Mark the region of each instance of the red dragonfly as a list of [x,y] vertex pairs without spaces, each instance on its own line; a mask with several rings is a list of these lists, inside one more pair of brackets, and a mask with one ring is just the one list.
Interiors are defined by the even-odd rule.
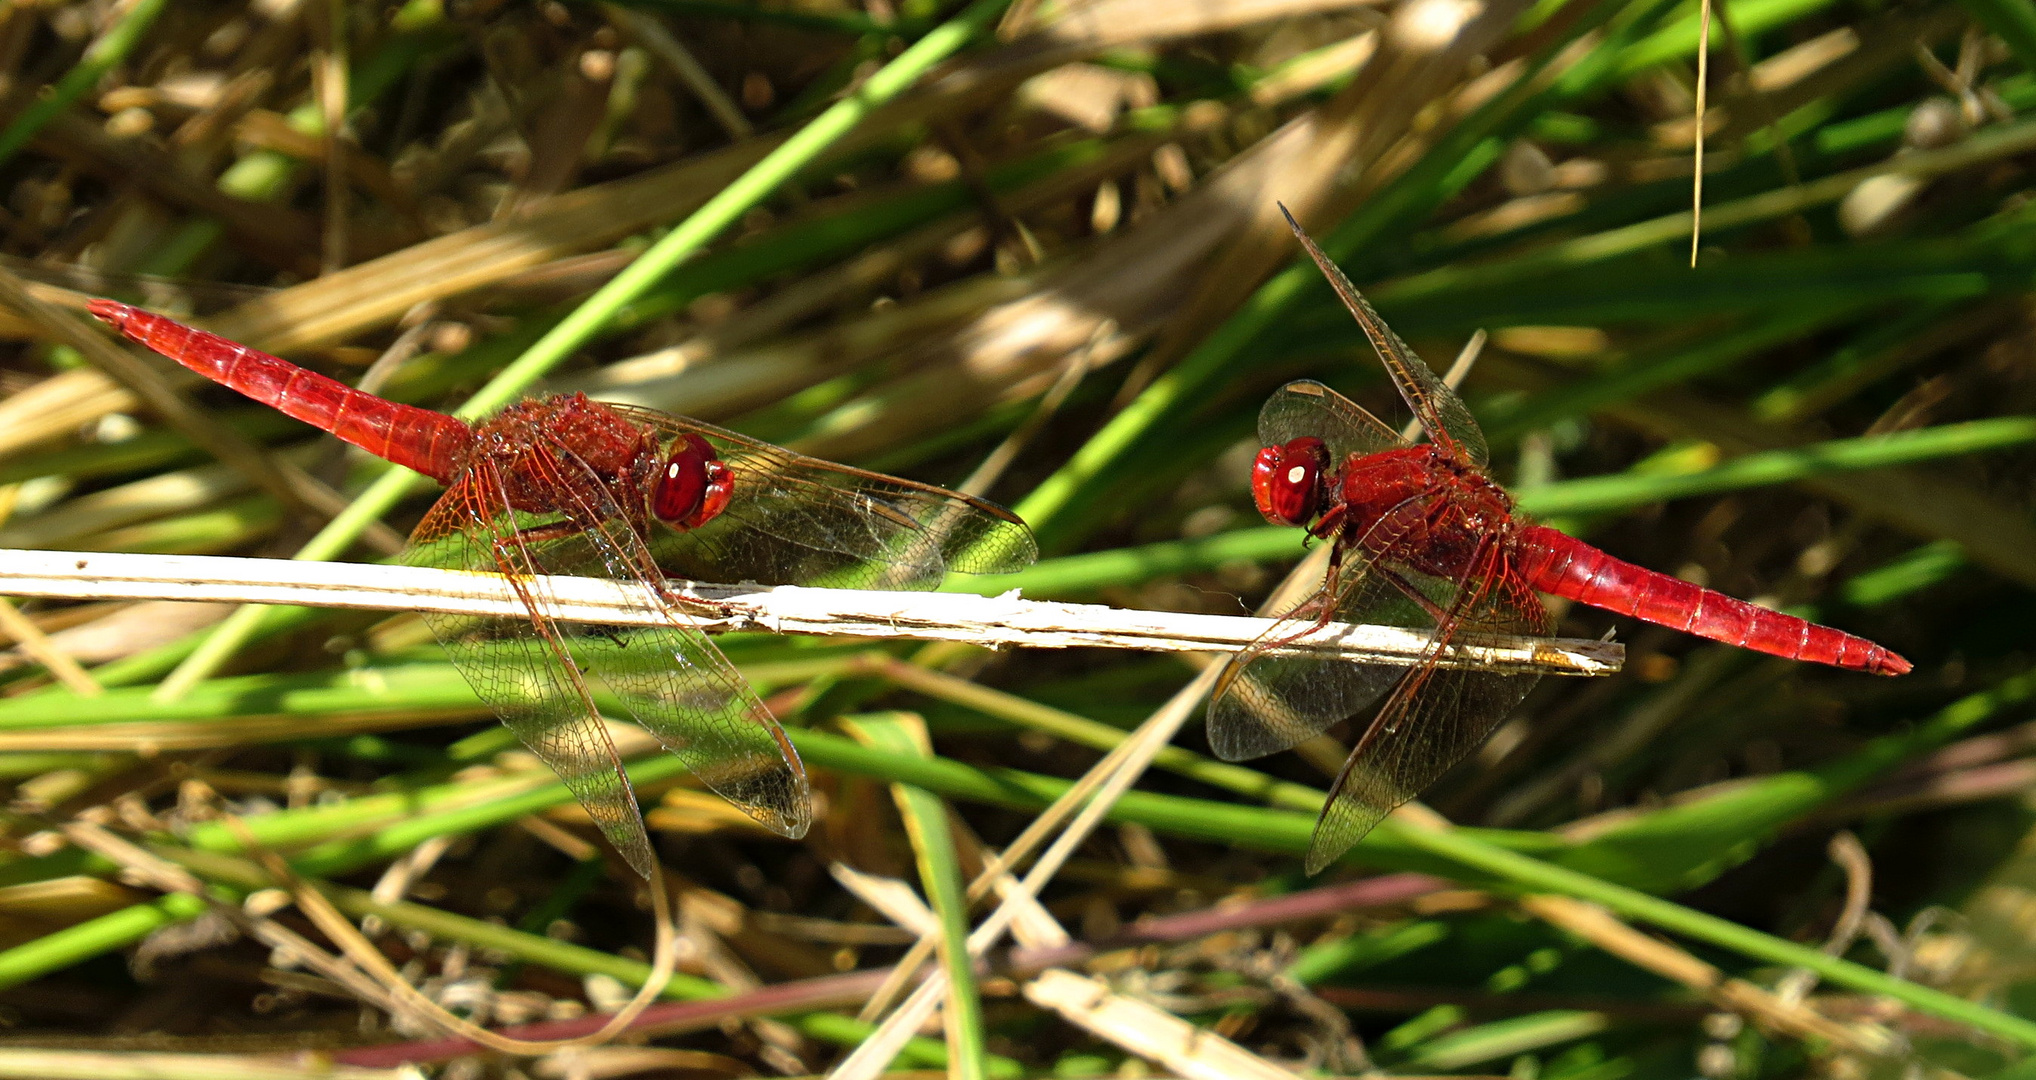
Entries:
[[[1274,524],[1297,525],[1333,545],[1325,581],[1263,636],[1229,661],[1214,691],[1206,724],[1213,750],[1225,760],[1240,760],[1287,749],[1384,699],[1356,741],[1318,821],[1306,864],[1310,874],[1322,869],[1477,746],[1534,685],[1535,676],[1440,667],[1440,653],[1452,643],[1494,635],[1547,636],[1552,623],[1536,592],[1548,593],[1745,648],[1884,675],[1906,674],[1911,663],[1875,643],[1630,564],[1516,513],[1511,497],[1486,474],[1488,449],[1464,403],[1392,331],[1289,214],[1288,223],[1368,337],[1430,441],[1416,446],[1365,410],[1317,381],[1294,381],[1275,393],[1262,409],[1252,487],[1259,511]],[[1281,644],[1330,621],[1415,626],[1431,633],[1427,654],[1408,668],[1274,653]]]
[[[703,782],[773,831],[796,839],[810,826],[809,788],[800,758],[775,719],[664,582],[666,574],[704,581],[903,589],[932,588],[948,570],[993,574],[1020,569],[1037,555],[1024,522],[1003,507],[953,491],[814,459],[691,419],[572,394],[518,402],[480,424],[369,395],[288,362],[125,304],[95,299],[89,310],[131,339],[213,380],[448,487],[413,532],[402,559],[407,564],[503,574],[524,602],[525,617],[423,616],[474,690],[535,754],[555,770],[631,866],[648,879],[655,865],[649,840],[617,752],[596,710],[591,686],[599,684]],[[665,618],[656,626],[562,624],[536,575],[597,576],[634,584]]]

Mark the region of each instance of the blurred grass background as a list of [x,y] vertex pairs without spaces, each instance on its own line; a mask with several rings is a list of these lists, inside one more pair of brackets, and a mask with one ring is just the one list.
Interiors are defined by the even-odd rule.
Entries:
[[[1001,444],[1016,452],[982,492],[1024,512],[1048,556],[1033,572],[951,587],[1239,614],[1302,553],[1299,532],[1259,524],[1246,491],[1257,403],[1288,378],[1320,377],[1395,421],[1404,418],[1352,322],[1295,252],[1273,202],[1291,205],[1417,350],[1441,364],[1480,328],[1492,339],[1464,390],[1522,507],[1627,559],[1869,635],[1918,663],[1899,681],[1789,664],[1577,608],[1560,613],[1565,635],[1620,634],[1631,654],[1618,678],[1545,681],[1497,736],[1426,800],[1465,829],[1456,848],[1389,826],[1321,880],[1301,877],[1297,857],[1341,748],[1321,744],[1235,769],[1207,763],[1191,730],[1047,893],[1048,907],[1094,951],[1085,970],[1267,1057],[1321,1072],[1576,1077],[1996,1074],[2030,1050],[2036,761],[2031,323],[2036,8],[2026,2],[1721,1],[1712,26],[1703,246],[1689,266],[1697,6],[1660,0],[1110,0],[963,6],[930,0],[185,5],[133,0],[0,8],[0,228],[8,272],[55,305],[106,294],[164,309],[398,399],[455,409],[513,361],[542,384],[699,416],[830,458],[959,485]],[[355,914],[380,913],[386,947],[432,993],[493,1024],[572,1014],[591,976],[640,979],[647,925],[577,809],[484,713],[414,619],[309,611],[243,617],[232,645],[192,655],[216,608],[37,603],[22,613],[91,676],[60,681],[30,650],[0,655],[0,773],[12,787],[0,880],[0,1072],[21,1046],[257,1053],[415,1038],[218,928],[195,901],[145,892],[47,830],[79,815],[136,837],[235,896],[259,884],[201,798],[209,787]],[[1193,674],[1177,658],[913,651],[747,635],[722,642],[796,733],[825,803],[805,842],[765,837],[652,755],[635,772],[697,946],[673,998],[736,998],[889,965],[911,938],[835,883],[828,864],[937,884],[1017,834],[1035,811]],[[382,470],[268,411],[161,367],[205,412],[174,425],[23,311],[0,315],[0,547],[171,552],[382,555],[430,497],[384,480],[391,532],[320,529]],[[768,1019],[712,1020],[606,1072],[815,1073],[866,1032],[851,1002],[813,992]],[[980,979],[982,1040],[954,1052],[988,1074],[1141,1075],[1142,1062],[1019,997],[1028,968],[1003,954]],[[1771,990],[1778,1009],[1748,1025],[1614,933],[1517,896],[1582,883],[1658,894],[1659,909],[1594,894],[1700,963]],[[1789,942],[1945,991],[1977,1011],[1806,977]],[[926,73],[837,132],[751,168],[875,71],[895,79]],[[943,1068],[949,1048],[922,1038],[900,1066]],[[671,268],[616,279],[646,249]],[[1223,926],[1179,921],[1223,904]]]

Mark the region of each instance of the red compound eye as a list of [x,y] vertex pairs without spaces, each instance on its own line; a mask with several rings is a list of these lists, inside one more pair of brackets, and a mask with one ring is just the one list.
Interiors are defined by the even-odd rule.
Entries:
[[732,470],[718,458],[711,444],[698,434],[688,434],[675,443],[665,461],[650,498],[650,508],[654,517],[675,529],[686,530],[699,527],[720,514],[729,502],[734,479]]
[[1320,479],[1328,457],[1325,444],[1317,437],[1300,437],[1280,446],[1265,447],[1258,455],[1253,466],[1252,487],[1255,501],[1262,515],[1271,523],[1283,525],[1305,525],[1319,510],[1321,491]]

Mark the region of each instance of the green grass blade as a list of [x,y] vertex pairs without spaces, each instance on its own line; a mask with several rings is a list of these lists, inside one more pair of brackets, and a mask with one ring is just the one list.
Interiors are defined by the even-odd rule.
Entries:
[[1721,493],[1790,482],[1829,473],[1891,467],[2023,445],[2036,440],[2036,417],[1998,417],[1927,428],[1836,440],[1780,450],[1751,453],[1704,470],[1672,475],[1630,473],[1582,479],[1530,490],[1521,495],[1522,508],[1543,515],[1585,514],[1627,509],[1665,500]]
[[[967,1080],[984,1080],[988,1074],[981,997],[968,945],[970,925],[966,888],[945,804],[938,795],[909,784],[895,784],[892,790],[914,850],[923,888],[941,927],[940,960],[949,982],[943,1009],[954,1056],[952,1075]],[[901,756],[930,757],[923,721],[908,714],[866,714],[842,719],[841,724],[859,741]]]

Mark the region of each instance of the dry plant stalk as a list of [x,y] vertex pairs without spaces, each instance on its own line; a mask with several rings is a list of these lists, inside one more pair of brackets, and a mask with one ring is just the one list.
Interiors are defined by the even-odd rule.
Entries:
[[1217,1035],[1201,1029],[1153,1005],[1117,993],[1097,979],[1061,969],[1049,969],[1024,986],[1025,997],[1036,1005],[1053,1010],[1066,1020],[1141,1057],[1165,1066],[1173,1075],[1192,1080],[1288,1080],[1293,1074]]
[[[720,585],[672,581],[671,591],[708,632],[759,630],[784,633],[963,642],[991,647],[1092,647],[1189,652],[1242,648],[1276,625],[1271,619],[1126,609],[967,594]],[[220,557],[14,550],[0,566],[0,594],[75,599],[135,599],[238,602],[519,617],[527,610],[505,577],[433,568]],[[1604,675],[1620,669],[1624,647],[1595,639],[1496,638],[1449,643],[1439,662],[1444,666],[1545,674]],[[550,614],[566,622],[655,625],[665,616],[630,584],[586,578],[542,578],[536,590],[551,600]],[[1369,663],[1411,663],[1426,657],[1430,635],[1413,628],[1329,623],[1281,646],[1276,652],[1332,655]]]
[[1885,1033],[1865,1026],[1842,1024],[1825,1017],[1804,1004],[1790,1002],[1750,982],[1732,977],[1688,952],[1639,931],[1598,906],[1567,897],[1539,895],[1520,898],[1522,909],[1642,968],[1685,985],[1719,1007],[1745,1016],[1768,1029],[1795,1037],[1822,1039],[1853,1052],[1878,1056],[1893,1049]]
[[49,1080],[209,1080],[228,1075],[240,1080],[410,1080],[419,1074],[410,1069],[378,1069],[336,1065],[308,1054],[301,1060],[284,1060],[272,1054],[227,1054],[76,1050],[27,1047],[0,1048],[0,1077],[19,1077]]
[[285,861],[264,847],[238,817],[227,813],[221,818],[268,876],[287,889],[294,903],[342,952],[337,956],[265,916],[214,896],[205,882],[187,869],[82,819],[65,823],[59,831],[74,845],[110,860],[132,876],[161,891],[198,897],[247,935],[282,951],[355,995],[359,1000],[394,1015],[403,1015],[503,1053],[536,1054],[604,1043],[628,1028],[664,989],[677,963],[679,949],[674,906],[660,873],[648,882],[657,938],[651,972],[635,996],[593,1031],[555,1040],[522,1040],[504,1037],[450,1012],[410,984],[320,890],[298,878]]

